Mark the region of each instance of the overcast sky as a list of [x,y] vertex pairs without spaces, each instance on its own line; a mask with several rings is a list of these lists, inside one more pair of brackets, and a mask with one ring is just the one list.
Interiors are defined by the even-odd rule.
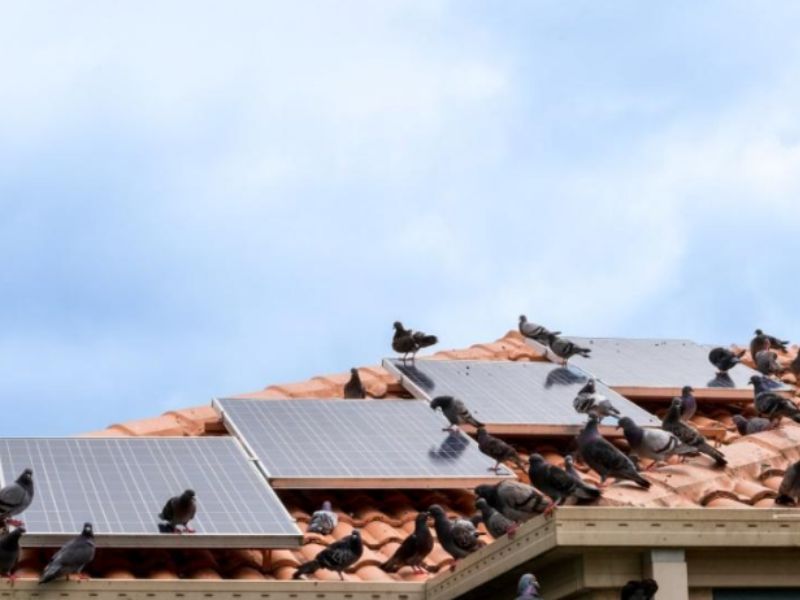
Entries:
[[372,2],[6,2],[0,20],[0,405],[0,435],[60,435],[94,430],[118,422],[209,402],[211,398],[377,362],[387,354],[393,320],[439,334],[442,348],[493,340],[515,326],[520,313],[572,334],[687,337],[707,342],[746,342],[757,325],[794,339],[800,337],[798,306],[800,199],[800,4],[792,2],[464,2]]

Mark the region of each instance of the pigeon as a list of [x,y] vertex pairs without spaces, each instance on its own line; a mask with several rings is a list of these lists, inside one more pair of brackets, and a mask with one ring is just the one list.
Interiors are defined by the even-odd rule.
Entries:
[[441,506],[434,504],[429,507],[428,511],[434,519],[434,525],[439,542],[450,555],[457,560],[463,558],[484,545],[479,539],[479,533],[471,521],[459,518],[450,520]]
[[19,542],[21,537],[25,532],[25,528],[19,527],[0,536],[0,577],[7,577],[13,583],[15,579],[13,572],[19,556],[20,550]]
[[753,375],[748,382],[754,386],[754,392],[755,396],[754,403],[756,409],[759,414],[766,417],[771,421],[777,423],[781,417],[786,417],[790,418],[796,422],[800,422],[800,409],[790,400],[768,389],[767,379],[762,376]]
[[508,461],[512,461],[519,469],[524,470],[524,465],[517,452],[511,445],[500,439],[492,436],[486,431],[485,427],[481,426],[477,428],[477,440],[480,451],[496,461],[495,466],[489,469],[497,472],[500,468],[501,462]]
[[381,569],[388,573],[394,573],[404,566],[410,566],[415,573],[428,571],[424,565],[424,560],[432,550],[434,545],[434,540],[427,523],[429,512],[420,512],[415,519],[415,529],[401,544],[390,559],[380,565]]
[[698,451],[711,457],[719,467],[724,467],[727,463],[723,453],[711,446],[703,435],[692,426],[683,422],[680,417],[681,405],[681,398],[673,398],[671,405],[662,422],[662,429],[674,435],[682,442],[687,445],[692,446]]
[[601,476],[601,488],[607,477],[611,476],[618,480],[629,480],[646,489],[652,484],[638,473],[632,461],[618,449],[603,438],[598,431],[598,418],[590,414],[588,423],[577,437],[578,450],[584,462]]
[[519,332],[525,337],[544,345],[548,345],[549,336],[553,335],[557,336],[561,334],[560,330],[552,332],[543,326],[528,321],[526,315],[520,315],[519,320]]
[[623,430],[624,435],[634,454],[641,458],[647,458],[654,461],[650,468],[660,462],[665,462],[670,456],[677,455],[681,456],[690,455],[695,456],[699,453],[696,448],[683,443],[673,434],[661,429],[646,429],[639,427],[630,417],[624,417],[619,420],[619,425]]
[[776,424],[765,418],[759,417],[753,417],[748,419],[741,415],[735,414],[732,418],[740,435],[749,435],[773,429],[775,428]]
[[[773,336],[766,334],[760,329],[756,329],[754,333],[755,336],[751,342],[751,356],[755,356],[760,351],[771,347],[784,352],[787,350],[787,345],[790,343],[789,340],[782,340]],[[767,341],[768,345],[765,344]]]
[[39,584],[47,583],[63,575],[69,580],[71,574],[76,574],[82,579],[89,578],[81,572],[92,561],[95,555],[95,544],[92,524],[87,522],[83,527],[81,534],[68,542],[57,551],[45,568],[39,579]]
[[686,385],[682,387],[680,399],[681,401],[681,418],[686,421],[688,421],[695,415],[697,408],[697,401],[693,394],[693,387]]
[[590,379],[581,389],[573,401],[573,406],[577,413],[590,414],[597,416],[600,421],[605,417],[611,417],[618,418],[621,414],[611,403],[606,397],[596,392],[595,379]]
[[345,399],[362,399],[366,398],[366,393],[360,378],[359,372],[355,367],[350,369],[351,376],[347,383],[346,382],[343,388],[343,394]]
[[555,355],[563,359],[565,365],[569,359],[569,358],[575,355],[579,355],[588,359],[591,351],[592,350],[581,347],[568,340],[551,333],[547,337],[548,346]]
[[500,538],[507,533],[512,540],[518,524],[505,516],[493,507],[483,498],[478,498],[475,503],[480,512],[480,520],[484,523],[489,534],[495,539]]
[[735,353],[726,348],[720,347],[716,347],[709,352],[708,358],[712,365],[716,367],[719,373],[725,373],[741,362],[741,358],[745,352],[744,350]]
[[655,595],[659,588],[658,584],[652,579],[645,579],[640,581],[631,580],[627,582],[621,591],[620,600],[655,600]]
[[548,462],[539,453],[532,453],[530,457],[528,472],[532,485],[546,494],[558,505],[563,505],[567,498],[572,496],[579,500],[594,500],[599,498],[601,494],[600,489],[584,483],[579,477],[573,477],[566,471]]
[[438,396],[431,401],[430,406],[433,410],[441,408],[442,412],[451,424],[451,426],[442,430],[447,431],[453,431],[459,425],[468,424],[478,428],[484,425],[476,420],[471,414],[462,401],[450,396]]
[[527,573],[522,575],[518,583],[516,600],[541,600],[541,596],[539,594],[539,585],[538,581],[534,575],[529,573]]
[[429,335],[419,331],[414,331],[404,328],[401,322],[397,321],[394,324],[395,333],[393,337],[392,346],[393,350],[403,355],[403,361],[405,361],[410,353],[413,360],[417,352],[421,349],[434,345],[438,342],[438,338],[434,335]]
[[[585,483],[581,475],[577,470],[574,465],[574,461],[572,455],[568,454],[564,458],[564,470],[571,478],[577,482],[581,483]],[[596,489],[591,484],[586,484],[588,487]],[[598,488],[598,493],[600,491]]]
[[297,580],[306,575],[312,574],[321,568],[337,572],[341,581],[345,579],[341,573],[359,560],[363,552],[363,544],[359,530],[355,529],[349,535],[332,543],[318,553],[314,559],[299,566],[293,575],[293,579]]
[[795,357],[789,364],[787,368],[795,377],[800,383],[800,350]]
[[770,350],[762,350],[757,353],[754,360],[756,368],[758,371],[765,375],[778,375],[784,372],[784,369],[778,360],[777,353]]
[[[188,524],[195,516],[197,509],[195,494],[193,490],[187,489],[179,496],[172,497],[167,501],[158,517],[167,524],[159,526],[162,532],[186,533],[194,533],[194,530],[188,527]],[[179,530],[177,526],[183,526],[183,530]]]
[[477,496],[483,498],[494,508],[506,517],[516,522],[521,522],[541,514],[549,515],[555,507],[554,503],[550,502],[532,486],[518,481],[505,480],[496,484],[483,484],[476,487],[475,492]]
[[0,523],[19,527],[25,524],[21,521],[10,518],[25,511],[31,505],[34,495],[34,487],[32,477],[32,470],[27,467],[14,482],[0,489]]
[[779,494],[775,501],[776,504],[787,505],[795,505],[797,500],[800,495],[800,460],[789,466],[786,470],[783,478],[779,487]]
[[331,501],[323,501],[322,508],[313,513],[309,522],[307,533],[314,533],[322,535],[328,535],[334,530],[338,523],[338,515],[332,509]]

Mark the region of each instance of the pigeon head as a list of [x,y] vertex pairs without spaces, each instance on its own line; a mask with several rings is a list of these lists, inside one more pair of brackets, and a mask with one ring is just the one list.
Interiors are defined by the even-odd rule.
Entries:
[[670,408],[673,409],[675,408],[680,409],[681,403],[681,399],[679,398],[673,398],[671,402]]
[[93,538],[94,536],[93,527],[91,523],[88,522],[84,523],[83,528],[81,534],[84,537]]
[[196,495],[194,490],[190,489],[187,489],[182,493],[181,498],[185,501],[187,501],[193,499]]
[[574,466],[574,462],[573,457],[569,454],[567,454],[564,458],[565,466],[569,468],[573,468]]
[[427,512],[436,520],[443,519],[441,518],[446,518],[446,514],[444,510],[441,506],[437,504],[432,504],[434,505],[430,505]]
[[25,528],[21,527],[17,527],[9,532],[4,536],[0,537],[0,547],[7,549],[13,549],[18,547],[20,537],[26,532]]
[[489,507],[489,505],[486,499],[481,497],[480,497],[475,501],[475,505],[478,509],[483,511],[484,509]]
[[350,371],[351,375],[356,378],[359,377],[358,370],[355,368],[351,368]]
[[486,499],[491,505],[497,497],[497,489],[496,485],[487,484],[483,484],[476,487],[474,491],[477,496],[481,498]]
[[595,388],[595,380],[591,377],[582,388],[581,387],[580,393],[592,393],[596,391]]
[[752,375],[748,381],[749,384],[752,385],[757,386],[761,384],[762,383],[761,378],[761,376],[756,375]]
[[401,322],[399,321],[395,321],[393,324],[394,329],[397,331],[399,331],[403,329],[403,326]]
[[693,392],[694,391],[692,387],[688,385],[684,385],[686,386],[683,386],[681,392],[683,396],[687,396]]
[[732,419],[738,430],[740,434],[744,435],[745,431],[746,431],[747,421],[742,415],[734,414]]
[[659,587],[656,581],[649,578],[642,580],[642,584],[648,594],[653,595],[658,591]]
[[518,588],[518,595],[529,595],[533,592],[539,592],[539,585],[538,581],[534,575],[530,573],[527,573],[522,575],[519,581]]
[[423,522],[427,522],[428,517],[429,519],[430,513],[427,511],[419,511],[415,519],[417,523]]
[[445,409],[451,405],[453,401],[453,396],[437,396],[430,402],[430,407],[435,410],[439,408]]
[[545,462],[545,460],[543,456],[537,453],[532,453],[529,457],[529,462],[531,465],[535,464],[539,465]]
[[525,314],[519,316],[519,320],[520,324],[523,324],[527,322],[527,318]]
[[629,417],[622,417],[618,419],[618,423],[617,428],[622,428],[623,430],[632,428],[636,426],[635,422]]
[[330,501],[326,500],[322,502],[322,510],[328,511],[332,511],[332,505]]
[[763,331],[761,329],[757,329],[754,331],[754,335],[759,336],[763,335]]
[[32,478],[33,472],[31,468],[26,468],[19,476],[16,481],[17,483],[27,487],[32,484]]

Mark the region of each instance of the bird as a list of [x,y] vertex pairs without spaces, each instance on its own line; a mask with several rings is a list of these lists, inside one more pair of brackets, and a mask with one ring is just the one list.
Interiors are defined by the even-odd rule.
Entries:
[[797,461],[788,467],[785,472],[779,488],[779,494],[775,501],[776,504],[785,505],[795,505],[797,500],[800,495],[800,461]]
[[10,518],[23,512],[31,505],[34,495],[34,486],[32,476],[33,472],[31,468],[26,468],[14,482],[0,489],[0,523],[19,527],[25,525],[22,521]]
[[314,533],[322,535],[328,535],[334,530],[338,523],[338,515],[333,511],[331,502],[326,500],[323,503],[321,508],[313,513],[309,522],[307,533]]
[[81,534],[71,540],[61,547],[53,556],[41,574],[38,583],[43,584],[51,581],[63,575],[68,581],[71,574],[77,574],[81,580],[89,577],[83,574],[83,570],[93,559],[95,555],[95,545],[93,528],[91,523],[87,522],[83,526]]
[[574,497],[579,500],[596,500],[602,495],[599,489],[585,483],[578,477],[573,477],[566,471],[546,461],[543,456],[537,453],[530,454],[528,473],[532,485],[546,494],[558,505],[563,505],[567,498]]
[[776,423],[772,422],[768,419],[760,417],[753,417],[748,419],[741,415],[735,414],[732,418],[740,435],[749,435],[773,429],[776,427]]
[[674,435],[682,442],[687,445],[692,446],[701,453],[705,454],[714,459],[716,466],[723,467],[727,464],[724,454],[710,445],[702,434],[690,425],[681,421],[680,413],[681,411],[681,398],[673,398],[669,409],[662,422],[662,429]]
[[[196,496],[193,490],[187,489],[180,495],[169,498],[158,516],[161,520],[167,523],[160,526],[161,532],[188,533],[194,533],[195,531],[188,527],[188,523],[195,517],[197,509]],[[177,526],[182,526],[184,530],[179,530]]]
[[483,545],[479,538],[479,534],[473,523],[467,519],[457,518],[452,520],[448,518],[443,508],[439,505],[433,504],[428,509],[429,514],[433,517],[437,537],[444,550],[450,554],[456,561],[472,553]]
[[658,591],[659,587],[655,580],[651,579],[645,579],[640,581],[632,580],[627,582],[621,591],[620,600],[654,600],[656,592]]
[[437,344],[439,339],[434,335],[425,334],[425,333],[404,328],[401,322],[397,321],[394,324],[395,333],[393,337],[392,346],[393,350],[404,355],[402,359],[405,362],[410,353],[412,357],[412,362],[418,350]]
[[555,334],[552,333],[547,336],[547,344],[553,353],[564,361],[565,366],[570,358],[575,355],[579,355],[585,358],[590,358],[591,349],[581,347],[574,343]]
[[800,382],[800,350],[795,357],[789,364],[787,368],[795,377],[798,382]]
[[340,580],[344,580],[342,572],[357,562],[363,554],[363,544],[359,529],[354,529],[350,534],[332,543],[318,553],[313,560],[300,565],[292,576],[296,580],[305,575],[312,574],[320,569],[332,570],[338,573]]
[[496,461],[495,466],[489,469],[497,472],[500,468],[500,464],[505,461],[512,461],[519,469],[524,470],[524,465],[516,450],[511,445],[500,439],[490,435],[482,425],[477,430],[477,438],[479,450]]
[[521,576],[517,588],[517,595],[515,600],[539,600],[542,598],[539,594],[540,587],[538,581],[534,575],[530,573],[526,573]]
[[415,530],[404,539],[391,558],[380,565],[381,569],[388,573],[394,573],[404,566],[410,566],[415,573],[428,571],[424,565],[424,560],[432,550],[434,545],[434,540],[427,523],[429,516],[429,512],[423,511],[418,513],[415,519]]
[[608,398],[597,392],[594,379],[589,379],[585,385],[581,388],[573,401],[573,406],[577,413],[592,414],[598,417],[601,422],[604,417],[611,417],[618,418],[621,414],[612,404]]
[[618,480],[629,480],[646,489],[652,486],[650,482],[638,473],[632,461],[619,450],[602,437],[598,430],[598,418],[590,414],[587,424],[577,437],[578,450],[584,462],[601,476],[601,488],[603,486],[607,477],[611,476]]
[[760,351],[755,355],[754,360],[756,368],[759,372],[765,375],[779,375],[785,371],[785,370],[778,360],[777,353],[766,349]]
[[689,455],[695,456],[699,453],[697,449],[682,442],[673,434],[662,429],[646,429],[639,427],[630,417],[622,417],[618,423],[618,427],[622,428],[625,437],[633,453],[642,458],[647,458],[654,461],[650,468],[658,463],[666,461],[672,455],[684,456]]
[[726,348],[720,347],[715,347],[709,353],[708,358],[711,364],[717,368],[719,373],[725,373],[741,362],[742,357],[746,351],[742,350],[736,353]]
[[[581,475],[577,470],[574,465],[574,461],[572,455],[568,454],[564,458],[564,470],[572,479],[580,484],[583,484],[589,488],[597,490],[599,495],[602,491],[590,484],[585,483]],[[588,493],[593,494],[593,491]]]
[[528,321],[526,315],[520,315],[519,320],[519,332],[525,337],[533,340],[541,344],[548,344],[548,340],[550,335],[558,336],[562,333],[559,331],[549,331],[546,327]]
[[347,383],[346,382],[343,388],[343,394],[345,399],[362,399],[366,398],[366,393],[360,378],[359,372],[355,367],[350,369],[351,376]]
[[480,512],[480,520],[484,523],[489,534],[495,539],[500,538],[507,533],[512,540],[518,524],[505,516],[489,504],[485,498],[478,498],[475,503],[476,506]]
[[530,485],[517,481],[505,480],[495,484],[483,484],[476,487],[475,492],[477,496],[483,498],[494,508],[506,517],[516,522],[521,522],[542,514],[549,515],[555,507],[555,504],[546,499],[540,492]]
[[452,425],[447,428],[443,428],[443,431],[452,431],[456,430],[458,425],[468,424],[478,428],[484,425],[473,417],[462,401],[451,396],[437,396],[431,401],[430,406],[432,410],[441,409],[443,414]]
[[16,578],[13,572],[18,560],[20,549],[19,542],[21,537],[25,532],[24,527],[18,527],[0,536],[0,577],[5,577],[9,579],[12,584]]
[[697,408],[697,402],[695,397],[693,394],[693,387],[686,385],[682,387],[680,399],[681,401],[681,418],[686,421],[688,421],[695,415]]
[[758,352],[764,349],[771,347],[781,351],[786,351],[790,340],[782,340],[771,335],[765,333],[760,329],[756,329],[754,332],[754,337],[750,344],[751,356],[755,357]]
[[771,421],[775,423],[779,422],[781,417],[788,417],[795,421],[800,423],[800,409],[790,400],[770,390],[767,383],[768,379],[762,376],[753,375],[748,382],[754,386],[754,404],[759,415],[767,417]]

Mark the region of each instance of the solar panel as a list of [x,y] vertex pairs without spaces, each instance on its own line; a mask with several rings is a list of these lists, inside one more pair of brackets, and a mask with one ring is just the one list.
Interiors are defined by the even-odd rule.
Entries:
[[449,433],[441,430],[449,425],[440,414],[430,409],[427,403],[414,400],[271,400],[221,399],[214,402],[228,428],[252,452],[275,488],[427,488],[470,487],[513,475],[503,467],[498,475],[489,469],[495,462],[480,452],[475,442],[463,432]]
[[[293,519],[235,439],[224,437],[193,438],[0,438],[0,466],[4,484],[15,479],[24,468],[33,468],[35,493],[32,505],[20,518],[26,522],[25,545],[53,546],[76,535],[86,520],[93,523],[98,545],[156,547],[293,547],[302,544],[302,536]],[[197,517],[189,524],[197,533],[184,535],[158,533],[158,516],[167,499],[189,488],[195,490],[198,506]]]
[[[384,359],[384,367],[400,377],[402,385],[417,397],[429,400],[440,395],[451,395],[461,399],[479,421],[487,423],[493,431],[509,433],[564,433],[565,425],[575,431],[586,422],[586,415],[575,413],[572,401],[588,379],[587,373],[570,366],[565,368],[546,361],[532,362],[477,361],[463,360],[418,360],[404,362],[398,359]],[[620,412],[641,424],[659,424],[653,416],[598,382],[596,390],[605,395]]]

